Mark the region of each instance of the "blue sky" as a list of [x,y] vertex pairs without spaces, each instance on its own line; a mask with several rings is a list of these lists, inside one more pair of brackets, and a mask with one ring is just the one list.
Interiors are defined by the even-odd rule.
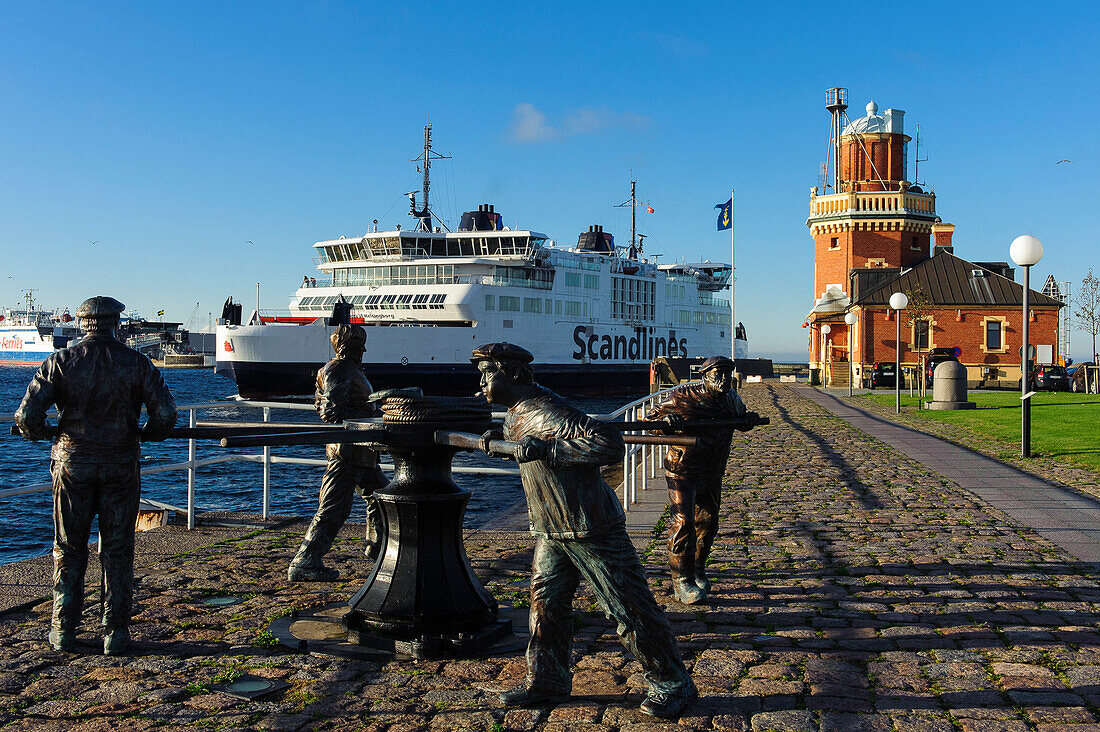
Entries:
[[[736,187],[737,318],[748,326],[752,355],[805,360],[807,331],[798,328],[812,304],[812,241],[805,226],[809,188],[817,183],[829,136],[823,91],[836,85],[849,88],[852,117],[869,101],[906,110],[907,132],[921,125],[921,179],[937,192],[939,216],[956,225],[956,254],[972,260],[1005,260],[1013,237],[1028,232],[1043,240],[1047,255],[1032,271],[1039,286],[1049,273],[1077,284],[1090,266],[1100,272],[1094,229],[1095,193],[1086,171],[1097,169],[1097,10],[1082,3],[1063,13],[1038,3],[803,4],[533,3],[41,3],[0,7],[0,304],[14,305],[22,288],[37,288],[40,305],[73,307],[90,294],[112,294],[143,313],[185,321],[198,301],[197,328],[231,294],[251,305],[259,281],[263,308],[283,308],[303,275],[313,271],[312,242],[364,232],[375,217],[387,228],[410,225],[404,192],[420,188],[413,165],[430,114],[436,147],[454,159],[434,166],[433,203],[445,219],[490,201],[509,224],[543,231],[564,244],[594,222],[629,240],[629,214],[615,205],[628,197],[631,171],[655,213],[640,216],[648,252],[664,252],[664,259],[728,259],[729,234],[714,231],[714,207]],[[1075,331],[1072,355],[1085,356],[1088,335]]]

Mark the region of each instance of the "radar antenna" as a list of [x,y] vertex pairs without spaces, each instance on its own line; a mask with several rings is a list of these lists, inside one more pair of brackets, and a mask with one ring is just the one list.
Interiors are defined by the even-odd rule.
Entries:
[[422,154],[409,162],[423,161],[423,180],[421,192],[423,196],[423,204],[421,208],[417,208],[416,193],[408,193],[410,202],[410,215],[418,219],[417,231],[424,232],[433,232],[432,212],[429,204],[430,174],[431,160],[448,159],[452,156],[440,154],[432,150],[431,131],[431,123],[427,122],[424,128],[424,150]]

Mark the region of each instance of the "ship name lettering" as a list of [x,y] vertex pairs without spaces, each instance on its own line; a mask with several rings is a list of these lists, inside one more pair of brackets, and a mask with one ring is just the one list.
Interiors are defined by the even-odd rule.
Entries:
[[574,328],[573,338],[576,348],[572,354],[574,360],[582,361],[619,360],[650,360],[658,356],[683,357],[687,355],[687,338],[677,338],[675,330],[669,330],[667,336],[648,334],[646,328],[634,328],[632,336],[603,334],[598,333],[586,326],[578,326]]

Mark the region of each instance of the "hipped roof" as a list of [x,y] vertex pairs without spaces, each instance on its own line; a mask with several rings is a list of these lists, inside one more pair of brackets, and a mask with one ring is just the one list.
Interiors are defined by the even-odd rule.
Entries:
[[[913,292],[919,288],[937,306],[963,307],[976,306],[1022,306],[1023,286],[1010,279],[947,252],[941,252],[865,293],[860,293],[853,306],[887,306],[893,292]],[[1029,289],[1029,306],[1063,306],[1061,301]],[[983,276],[974,276],[974,270],[982,270]]]

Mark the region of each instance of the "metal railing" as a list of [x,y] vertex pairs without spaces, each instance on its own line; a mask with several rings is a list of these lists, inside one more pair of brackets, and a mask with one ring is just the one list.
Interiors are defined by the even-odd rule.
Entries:
[[[271,447],[263,447],[260,454],[230,453],[198,459],[196,439],[187,439],[187,461],[147,467],[141,470],[142,476],[175,471],[186,471],[186,508],[142,497],[142,501],[159,508],[187,514],[187,529],[194,529],[196,524],[196,496],[198,488],[198,472],[200,468],[225,462],[252,462],[262,464],[262,485],[261,514],[264,521],[269,518],[271,497],[271,466],[277,464],[290,464],[322,467],[327,465],[326,459],[271,455]],[[241,400],[178,405],[178,412],[188,412],[188,427],[197,427],[198,413],[205,410],[244,407],[262,409],[263,422],[270,422],[272,413],[276,410],[315,412],[314,406],[310,404]],[[14,488],[0,489],[0,499],[52,491],[52,482],[45,482]],[[451,471],[461,474],[499,475],[520,475],[517,468],[502,468],[455,466]],[[12,415],[2,415],[0,423],[13,422]],[[382,467],[392,470],[392,463],[381,463]],[[495,412],[494,417],[503,416]]]
[[[177,471],[186,471],[186,508],[142,497],[142,501],[155,507],[186,514],[188,530],[196,526],[196,500],[198,488],[198,472],[200,468],[227,462],[251,462],[262,464],[261,514],[264,521],[269,518],[271,497],[271,465],[288,464],[323,467],[327,465],[326,459],[272,455],[270,447],[263,447],[260,454],[229,453],[198,459],[196,439],[187,439],[187,461],[147,467],[141,470],[141,476]],[[623,500],[624,510],[637,501],[638,482],[645,490],[645,480],[656,476],[668,446],[652,445],[628,445],[623,461]],[[315,412],[313,404],[240,400],[179,405],[178,412],[188,412],[188,427],[198,427],[198,413],[207,410],[245,407],[262,410],[262,422],[271,422],[272,413],[277,410]],[[610,414],[593,416],[603,419],[633,421],[640,420],[671,388],[631,402]],[[505,468],[454,466],[452,472],[462,474],[519,476],[518,468]],[[52,482],[44,482],[15,488],[0,489],[0,499],[52,491]],[[14,421],[12,415],[2,415],[0,424]],[[493,419],[501,419],[505,414],[495,411]],[[392,463],[382,463],[382,467],[392,469]],[[644,474],[639,482],[639,469]]]
[[[637,494],[639,482],[643,491],[649,478],[655,478],[663,468],[663,460],[668,450],[668,445],[627,444],[623,462],[623,503],[624,511],[629,511],[630,505],[637,502]],[[679,386],[662,390],[646,396],[629,403],[609,414],[592,416],[611,421],[639,421],[668,394]],[[641,430],[623,434],[645,434]]]

